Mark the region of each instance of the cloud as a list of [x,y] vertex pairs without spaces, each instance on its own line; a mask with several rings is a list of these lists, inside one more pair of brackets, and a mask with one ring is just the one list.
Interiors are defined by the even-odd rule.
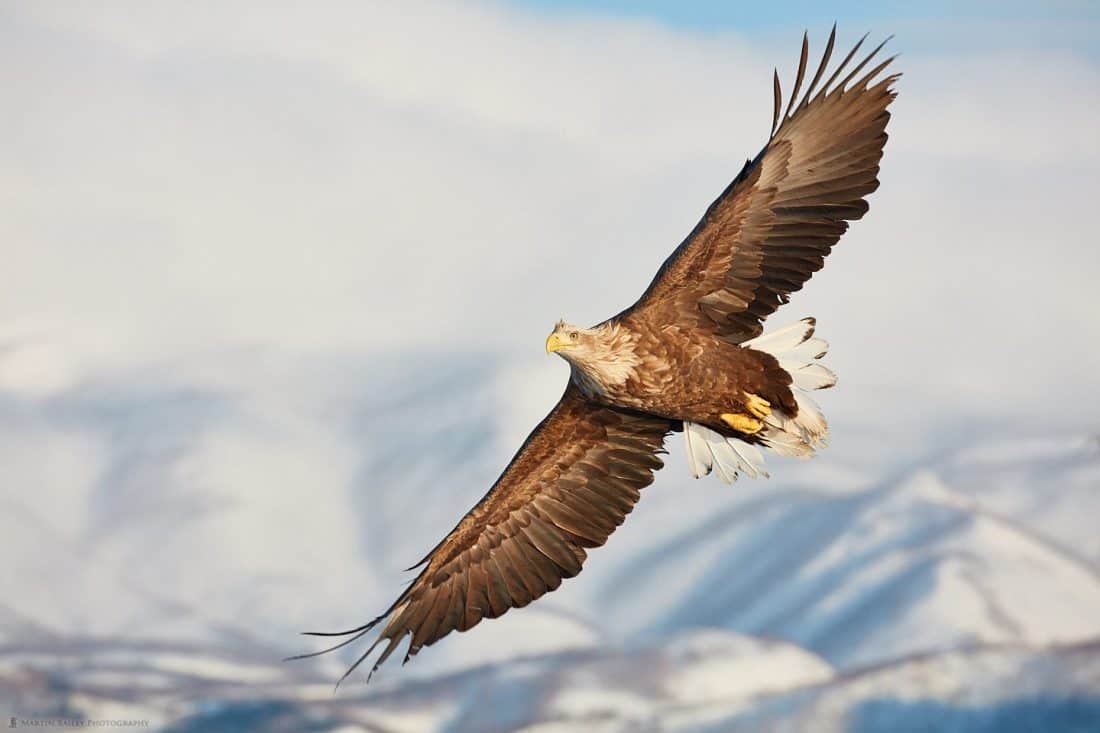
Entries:
[[[532,344],[554,317],[596,321],[630,302],[708,202],[763,139],[768,114],[768,64],[791,59],[794,46],[756,48],[731,34],[701,37],[639,21],[531,16],[492,5],[331,5],[328,12],[293,10],[263,14],[240,2],[216,13],[194,6],[121,3],[91,11],[38,3],[8,23],[9,86],[23,113],[5,132],[9,157],[19,162],[3,185],[15,208],[3,234],[20,255],[2,305],[24,331],[55,330],[59,358],[124,362],[240,342],[362,350],[426,344],[503,349]],[[841,292],[853,306],[822,319],[832,329],[876,303],[876,328],[925,306],[928,296],[983,316],[1007,313],[1011,329],[1080,316],[1082,283],[1092,254],[1084,219],[1072,214],[1088,199],[1098,160],[1090,125],[1098,105],[1095,66],[1082,59],[1038,58],[1022,72],[1005,71],[1004,57],[922,58],[918,51],[906,70],[879,192],[868,221],[857,224],[828,270],[792,308],[834,307]],[[1018,287],[1036,268],[1045,281],[1065,281],[1036,309]],[[951,341],[954,362],[981,369],[986,358],[968,337]]]

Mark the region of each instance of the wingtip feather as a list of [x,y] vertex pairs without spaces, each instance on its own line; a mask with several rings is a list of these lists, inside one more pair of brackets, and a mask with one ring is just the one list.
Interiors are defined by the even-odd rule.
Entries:
[[780,82],[777,67],[773,71],[773,119],[769,136],[773,136],[777,128],[779,119],[782,102],[781,99],[782,95]]

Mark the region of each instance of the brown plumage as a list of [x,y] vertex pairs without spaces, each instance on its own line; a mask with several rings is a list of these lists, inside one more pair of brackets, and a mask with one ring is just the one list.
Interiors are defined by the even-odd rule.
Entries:
[[864,71],[882,45],[850,69],[862,39],[819,88],[834,47],[835,26],[805,95],[799,98],[807,68],[808,42],[805,36],[794,86],[785,108],[776,73],[772,133],[767,144],[707,210],[700,222],[663,265],[641,298],[627,310],[589,330],[559,322],[546,344],[570,363],[571,377],[561,401],[534,430],[488,493],[418,565],[424,569],[383,614],[354,630],[316,635],[350,637],[325,652],[353,643],[382,623],[380,634],[343,677],[354,670],[383,642],[372,673],[409,637],[405,660],[443,637],[527,604],[580,572],[588,548],[599,547],[624,519],[662,464],[663,443],[668,432],[684,430],[690,467],[697,477],[714,470],[727,481],[740,472],[765,476],[760,446],[788,455],[809,455],[824,442],[826,425],[806,391],[831,386],[836,378],[817,361],[828,345],[815,337],[812,318],[763,336],[763,321],[807,281],[851,222],[867,212],[866,196],[875,190],[896,74],[877,79],[892,58]]

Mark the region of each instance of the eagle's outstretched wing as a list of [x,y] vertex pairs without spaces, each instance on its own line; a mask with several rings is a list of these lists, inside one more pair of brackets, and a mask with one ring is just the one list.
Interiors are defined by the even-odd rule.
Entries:
[[384,620],[385,624],[373,643],[340,680],[356,669],[381,641],[388,642],[371,670],[378,669],[407,635],[412,637],[405,660],[454,630],[465,631],[485,618],[495,618],[513,607],[521,607],[560,585],[561,580],[579,573],[588,548],[601,546],[632,509],[641,489],[653,482],[653,473],[663,465],[658,455],[672,423],[663,419],[599,406],[585,400],[571,382],[557,405],[533,431],[492,488],[420,564],[426,566],[384,614],[361,627],[344,632],[314,634],[351,637],[320,654],[356,641]]
[[785,302],[823,265],[823,260],[853,220],[861,218],[868,208],[865,197],[877,188],[879,164],[886,139],[887,107],[896,95],[891,86],[900,74],[875,80],[894,58],[882,61],[852,83],[881,48],[882,44],[850,70],[846,69],[864,41],[859,42],[818,90],[818,84],[826,70],[835,40],[835,25],[820,63],[802,99],[795,104],[806,73],[808,42],[804,35],[800,64],[792,93],[783,112],[778,73],[774,78],[773,132],[767,144],[707,210],[699,224],[665,262],[641,299],[617,317],[706,329],[737,343],[761,334],[763,320]]

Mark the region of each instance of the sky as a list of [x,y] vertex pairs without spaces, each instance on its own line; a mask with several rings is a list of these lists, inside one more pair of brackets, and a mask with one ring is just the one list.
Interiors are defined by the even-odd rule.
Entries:
[[893,33],[920,40],[922,51],[971,47],[979,51],[1021,44],[1041,44],[1045,48],[1071,49],[1081,54],[1096,54],[1095,40],[1100,14],[1094,3],[1070,0],[1065,2],[939,2],[912,3],[895,0],[873,3],[843,1],[826,4],[804,0],[782,3],[731,3],[718,0],[698,2],[599,0],[584,3],[578,0],[522,0],[514,4],[550,15],[600,15],[613,18],[647,19],[672,28],[703,34],[734,31],[752,36],[777,39],[794,28],[825,28],[835,21],[843,25],[866,29],[888,26]]
[[[10,514],[6,543],[49,537],[52,550],[6,570],[8,583],[75,572],[84,556],[97,561],[71,590],[82,602],[58,610],[45,588],[16,601],[55,624],[100,631],[151,612],[129,579],[176,578],[161,600],[202,599],[214,621],[277,607],[289,625],[323,605],[335,624],[347,625],[349,583],[377,601],[397,576],[376,577],[374,562],[404,568],[455,521],[452,502],[435,512],[373,479],[382,465],[394,479],[434,484],[449,475],[460,506],[472,503],[559,394],[568,370],[541,350],[556,319],[593,324],[629,305],[708,204],[764,141],[770,123],[772,67],[791,78],[804,28],[818,53],[834,19],[807,3],[753,5],[747,13],[723,3],[340,3],[261,10],[255,3],[7,3],[0,11],[0,76],[10,112],[0,117],[0,248],[6,276],[0,295],[0,501]],[[811,283],[773,318],[778,325],[814,314],[841,384],[822,399],[845,460],[904,466],[988,426],[1025,433],[1095,429],[1100,353],[1095,287],[1100,258],[1090,214],[1100,192],[1100,70],[1096,13],[1089,4],[980,4],[950,15],[948,5],[846,4],[836,10],[840,45],[893,34],[901,79],[880,179],[868,216],[852,228]],[[423,516],[423,527],[395,539],[369,517],[378,497]],[[243,575],[270,579],[262,594],[241,599],[230,593]],[[446,450],[478,454],[476,465],[450,473]],[[841,475],[853,466],[824,456],[821,475]]]

